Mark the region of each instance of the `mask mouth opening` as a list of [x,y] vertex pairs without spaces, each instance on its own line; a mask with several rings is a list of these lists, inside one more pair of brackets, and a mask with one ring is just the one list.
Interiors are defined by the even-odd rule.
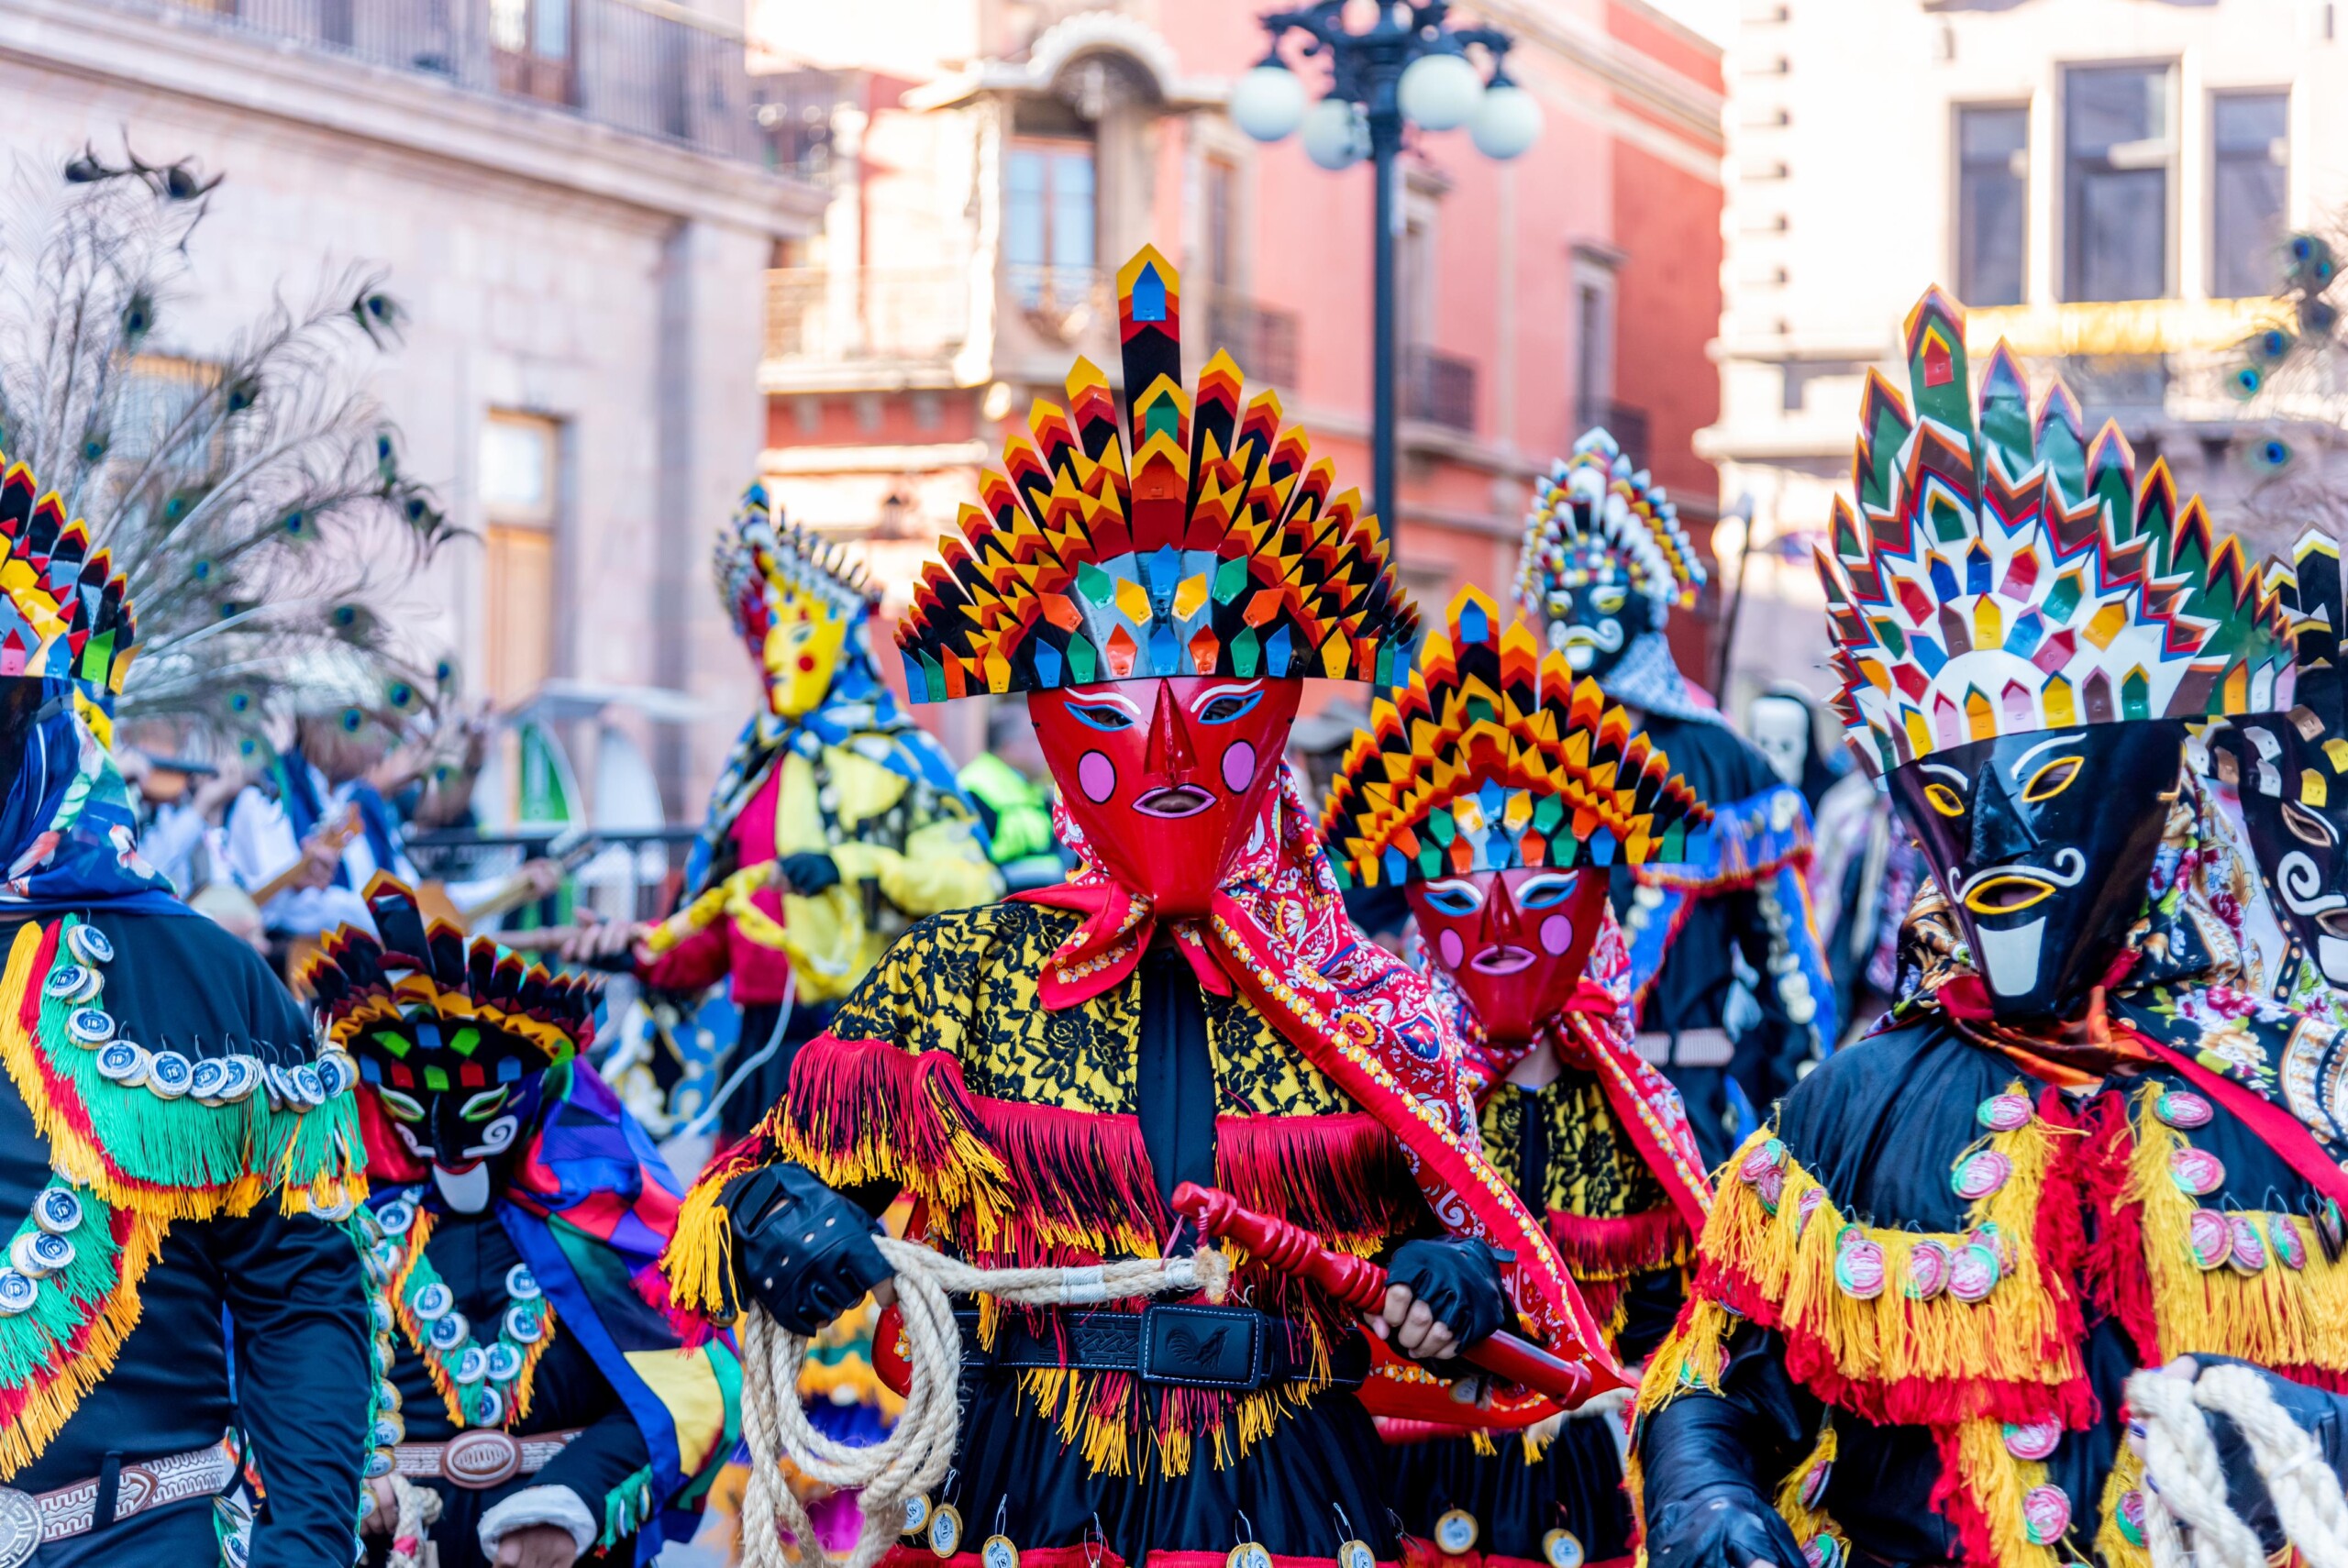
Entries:
[[2323,911],[2314,917],[2314,923],[2330,938],[2348,941],[2348,907]]
[[1470,961],[1469,967],[1485,975],[1504,976],[1517,973],[1531,966],[1535,960],[1535,955],[1526,948],[1511,944],[1501,944],[1482,951]]
[[1213,803],[1213,797],[1205,790],[1188,785],[1176,785],[1149,790],[1135,801],[1133,809],[1146,815],[1166,820],[1177,820],[1196,815],[1209,809]]

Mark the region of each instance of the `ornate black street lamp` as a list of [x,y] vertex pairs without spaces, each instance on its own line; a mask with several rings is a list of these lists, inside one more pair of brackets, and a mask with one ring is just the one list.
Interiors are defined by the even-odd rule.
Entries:
[[[1236,83],[1228,110],[1241,131],[1259,141],[1275,142],[1301,129],[1304,152],[1320,167],[1335,171],[1368,157],[1375,169],[1374,283],[1373,503],[1392,539],[1399,521],[1395,480],[1396,304],[1394,238],[1400,220],[1397,160],[1406,123],[1432,132],[1466,127],[1477,149],[1494,160],[1513,159],[1531,146],[1541,129],[1541,110],[1530,94],[1509,80],[1502,66],[1512,39],[1489,27],[1446,28],[1447,1],[1378,3],[1373,23],[1359,32],[1346,28],[1346,0],[1321,0],[1318,4],[1266,14],[1261,19],[1271,39],[1265,59]],[[1279,53],[1290,33],[1304,35],[1301,55],[1328,59],[1330,88],[1317,104]],[[1491,61],[1489,79],[1480,75],[1467,51],[1482,49]]]

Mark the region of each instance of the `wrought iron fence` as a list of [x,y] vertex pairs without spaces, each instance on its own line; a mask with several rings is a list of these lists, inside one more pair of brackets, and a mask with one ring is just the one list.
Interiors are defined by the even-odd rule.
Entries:
[[1204,315],[1208,331],[1207,352],[1221,348],[1229,352],[1251,383],[1270,383],[1290,392],[1296,389],[1300,366],[1300,319],[1297,313],[1263,306],[1245,296],[1215,292],[1206,296]]
[[969,275],[968,271],[942,268],[789,268],[769,271],[766,352],[769,358],[829,361],[871,359],[926,359],[949,357],[960,348],[969,330]]
[[1402,416],[1465,433],[1473,433],[1477,427],[1478,370],[1474,361],[1416,345],[1405,348],[1401,356]]
[[1649,415],[1641,408],[1613,401],[1582,402],[1576,410],[1576,428],[1566,436],[1565,448],[1569,450],[1574,440],[1591,429],[1602,428],[1611,436],[1635,469],[1647,468],[1652,460]]
[[760,156],[742,34],[665,0],[98,0],[115,8],[294,45],[357,62],[435,77],[469,91],[544,104],[592,122],[723,156],[755,160]]

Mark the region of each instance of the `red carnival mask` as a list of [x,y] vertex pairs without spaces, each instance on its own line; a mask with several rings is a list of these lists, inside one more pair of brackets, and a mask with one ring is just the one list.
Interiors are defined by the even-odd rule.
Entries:
[[1202,916],[1246,838],[1277,770],[1301,691],[1298,680],[1205,676],[1093,684],[1030,692],[1028,701],[1039,744],[1067,807],[1107,871],[1166,916]]
[[1578,987],[1602,918],[1609,879],[1604,869],[1562,871],[1520,867],[1407,883],[1404,890],[1429,950],[1463,991],[1492,1043],[1502,1048],[1529,1046],[1540,1027],[1561,1010]]

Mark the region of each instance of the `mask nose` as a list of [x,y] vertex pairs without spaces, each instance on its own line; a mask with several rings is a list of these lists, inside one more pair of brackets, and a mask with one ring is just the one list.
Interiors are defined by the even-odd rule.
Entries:
[[1145,773],[1153,786],[1163,787],[1188,784],[1196,767],[1195,752],[1178,697],[1168,681],[1158,681],[1155,711],[1145,761]]
[[1504,880],[1496,877],[1486,902],[1480,934],[1487,948],[1504,945],[1523,946],[1522,919]]
[[1968,856],[1969,863],[1976,867],[2015,860],[2040,846],[2023,808],[2014,801],[1996,776],[1993,765],[1986,765],[1976,784]]

